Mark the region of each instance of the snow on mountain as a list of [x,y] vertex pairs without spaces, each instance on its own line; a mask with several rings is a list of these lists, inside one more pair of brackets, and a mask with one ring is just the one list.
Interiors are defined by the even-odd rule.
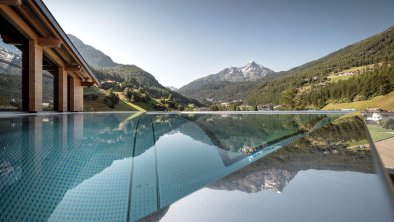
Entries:
[[21,54],[17,54],[12,51],[8,50],[9,49],[3,48],[0,44],[0,67],[4,69],[6,69],[11,65],[21,66],[22,62],[22,58]]
[[173,91],[177,91],[178,89],[178,88],[171,86],[167,86],[167,88]]
[[241,67],[233,67],[227,68],[223,70],[216,74],[210,75],[201,79],[205,80],[203,81],[222,81],[237,82],[254,81],[262,78],[267,75],[274,73],[275,72],[271,70],[261,65],[260,65],[253,61],[252,61]]

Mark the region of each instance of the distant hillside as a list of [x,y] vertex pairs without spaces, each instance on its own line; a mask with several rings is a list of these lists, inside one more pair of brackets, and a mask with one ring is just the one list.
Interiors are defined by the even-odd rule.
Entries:
[[157,98],[166,98],[172,95],[175,101],[184,105],[191,103],[197,105],[201,105],[198,101],[188,98],[182,95],[177,92],[173,91],[168,88],[163,86],[156,80],[154,76],[138,67],[134,65],[120,65],[113,68],[103,68],[97,69],[93,68],[94,73],[99,80],[104,81],[101,88],[106,90],[111,88],[115,91],[123,92],[126,87],[137,89],[142,89],[148,93],[150,97]]
[[242,99],[246,97],[250,92],[252,90],[257,86],[257,82],[240,82],[236,83],[234,82],[220,81],[210,82],[201,81],[197,82],[188,83],[187,87],[183,87],[178,91],[182,94],[193,98],[203,103],[216,102],[224,102]]
[[[389,63],[394,62],[394,26],[387,30],[364,40],[346,47],[317,60],[292,69],[286,72],[281,76],[271,81],[260,84],[245,100],[250,104],[266,104],[271,103],[284,105],[291,109],[297,108],[302,109],[309,107],[321,108],[331,102],[339,102],[344,100],[350,102],[368,99],[374,96],[382,95],[389,92],[392,87],[393,81],[386,81],[389,85],[383,89],[373,83],[384,79],[394,75]],[[342,75],[348,75],[354,77],[338,81],[331,81],[329,77],[338,77]],[[362,67],[362,70],[343,72],[353,67]],[[364,83],[363,88],[357,86],[356,80]],[[372,74],[380,77],[374,78],[370,78],[366,76]]]
[[225,69],[216,74],[214,74],[198,79],[184,86],[177,91],[183,94],[196,99],[202,102],[211,101],[229,101],[241,99],[247,96],[251,90],[257,86],[256,83],[266,77],[270,77],[274,72],[271,70],[258,64],[253,61],[241,67],[233,67]]
[[171,86],[167,86],[167,88],[173,91],[177,91],[178,89],[178,88]]
[[[96,76],[102,83],[101,89],[106,90],[112,90],[115,92],[121,92],[130,91],[129,95],[134,93],[134,97],[139,97],[143,95],[147,98],[141,100],[137,99],[140,103],[150,103],[148,104],[140,104],[145,107],[150,107],[149,110],[160,109],[169,109],[168,104],[161,104],[157,101],[171,97],[172,97],[174,104],[171,109],[176,109],[178,105],[185,106],[189,104],[193,104],[197,106],[202,105],[197,101],[186,97],[168,88],[163,86],[157,81],[153,75],[134,65],[125,65],[116,63],[108,56],[91,46],[85,44],[76,37],[72,35],[68,35],[70,39],[87,62],[91,67]],[[139,91],[137,96],[134,91]]]
[[76,37],[70,34],[68,34],[68,36],[71,41],[81,54],[89,65],[93,67],[99,68],[106,67],[115,67],[119,65],[120,64],[115,63],[110,57],[106,55],[102,52],[89,45],[86,44]]
[[378,96],[377,96],[371,99],[367,100],[353,102],[345,103],[330,103],[323,108],[325,110],[330,110],[349,109],[364,110],[368,108],[380,108],[384,110],[390,111],[394,111],[394,91],[386,95]]

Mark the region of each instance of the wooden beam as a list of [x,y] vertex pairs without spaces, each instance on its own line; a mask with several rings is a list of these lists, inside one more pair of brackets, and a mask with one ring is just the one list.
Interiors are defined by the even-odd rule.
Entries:
[[63,42],[59,39],[53,38],[38,38],[38,40],[37,41],[39,46],[43,47],[56,48],[60,48],[60,47],[62,43]]
[[44,54],[54,62],[59,67],[64,67],[65,65],[65,63],[62,58],[58,56],[58,55],[55,51],[55,49],[49,48],[43,48],[44,52]]
[[3,14],[8,21],[15,26],[15,28],[19,30],[28,40],[36,40],[38,37],[36,33],[20,16],[9,6],[0,4],[0,9],[3,13]]
[[68,76],[70,76],[70,77],[75,79],[79,79],[79,75],[78,77],[75,73],[71,72],[67,72]]
[[74,83],[73,84],[73,97],[74,95],[73,102],[73,109],[70,111],[79,112],[83,111],[83,88],[81,85],[81,80],[77,78],[78,79],[73,79]]
[[81,86],[85,86],[90,87],[94,85],[96,83],[92,82],[81,82]]
[[69,64],[65,66],[65,70],[68,72],[80,72],[81,70],[81,66],[79,65],[73,65]]
[[80,80],[78,81],[83,82],[85,78],[81,77],[81,72],[68,72],[68,75],[75,79]]
[[4,43],[8,44],[17,45],[21,45],[25,42],[24,41],[22,38],[15,36],[8,35],[4,34],[1,34],[1,37]]
[[35,41],[29,41],[29,68],[28,66],[29,73],[29,112],[38,112],[42,111],[42,80],[43,76],[42,71],[43,56],[42,49]]
[[30,104],[29,97],[29,77],[30,73],[29,68],[29,50],[28,43],[27,42],[26,47],[21,47],[22,55],[22,86],[22,110],[27,112],[28,110],[29,112],[29,102]]
[[68,104],[69,102],[68,109],[70,111],[74,111],[74,103],[75,99],[74,94],[75,93],[74,89],[74,85],[75,83],[74,78],[75,78],[73,73],[68,73],[69,78],[68,78],[67,82],[68,86],[68,90],[67,92],[69,96],[68,100],[69,98]]
[[16,8],[16,12],[30,24],[30,26],[36,30],[39,36],[52,36],[45,26],[46,25],[42,23],[37,16],[37,12],[32,11],[30,8],[29,4],[30,4],[35,1],[26,1],[26,4],[24,4],[20,7],[18,7]]
[[64,69],[63,67],[59,67],[58,70],[58,83],[57,81],[58,87],[58,111],[65,112],[66,112],[68,108],[67,107],[68,104],[67,99],[67,93],[68,95],[67,89],[68,91],[67,82],[67,73]]
[[[25,5],[29,4],[29,7],[32,11],[37,17],[36,20],[38,20],[41,27],[41,31],[43,31],[42,28],[45,28],[46,30],[45,32],[46,34],[42,36],[47,36],[47,32],[48,31],[56,38],[61,38],[59,35],[59,34],[53,26],[52,24],[44,14],[37,4],[34,4],[34,1],[27,1],[27,4]],[[37,25],[36,28],[39,28]]]
[[71,75],[69,74],[72,78],[69,79],[70,83],[70,107],[69,106],[70,111],[75,112],[83,111],[83,86],[82,88],[81,83],[82,81],[77,76],[71,73]]
[[4,5],[13,6],[21,6],[22,4],[22,0],[0,0],[0,4]]
[[50,71],[56,71],[57,69],[57,67],[53,65],[43,65],[43,70]]

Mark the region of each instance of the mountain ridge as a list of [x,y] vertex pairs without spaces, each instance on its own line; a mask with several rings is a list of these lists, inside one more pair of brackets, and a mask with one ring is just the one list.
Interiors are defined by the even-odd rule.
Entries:
[[78,50],[82,55],[88,64],[93,67],[98,68],[111,67],[115,67],[120,65],[112,60],[112,58],[101,51],[95,48],[94,47],[84,43],[84,42],[75,36],[71,34],[67,34],[67,35],[73,44]]
[[275,74],[275,72],[263,66],[258,64],[254,61],[250,61],[250,62],[240,67],[230,67],[222,70],[215,74],[212,74],[195,80],[182,87],[178,91],[180,93],[198,100],[201,102],[212,101],[228,101],[241,99],[241,98],[246,96],[249,91],[249,89],[254,87],[256,82]]
[[146,94],[155,99],[157,99],[173,97],[174,101],[183,105],[193,104],[198,105],[202,105],[197,101],[186,97],[160,84],[158,80],[151,73],[147,72],[136,65],[122,64],[114,62],[111,57],[98,50],[92,46],[86,44],[75,36],[68,34],[71,41],[84,58],[91,68],[96,77],[103,83],[101,88],[107,90],[111,89],[117,92],[123,92],[127,88],[136,90],[141,89]]
[[215,81],[241,82],[248,81],[254,81],[262,78],[266,76],[267,75],[274,73],[275,72],[263,66],[258,64],[254,61],[250,61],[250,62],[240,67],[232,67],[226,68],[219,72],[215,74],[213,74],[200,78],[194,81],[200,80]]

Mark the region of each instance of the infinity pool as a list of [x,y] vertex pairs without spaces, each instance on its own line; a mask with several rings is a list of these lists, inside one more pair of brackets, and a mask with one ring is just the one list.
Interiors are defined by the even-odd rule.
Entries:
[[380,163],[369,147],[367,132],[361,120],[341,121],[339,114],[227,114],[105,113],[42,115],[0,118],[0,221],[228,221],[394,221],[392,191],[381,170]]

